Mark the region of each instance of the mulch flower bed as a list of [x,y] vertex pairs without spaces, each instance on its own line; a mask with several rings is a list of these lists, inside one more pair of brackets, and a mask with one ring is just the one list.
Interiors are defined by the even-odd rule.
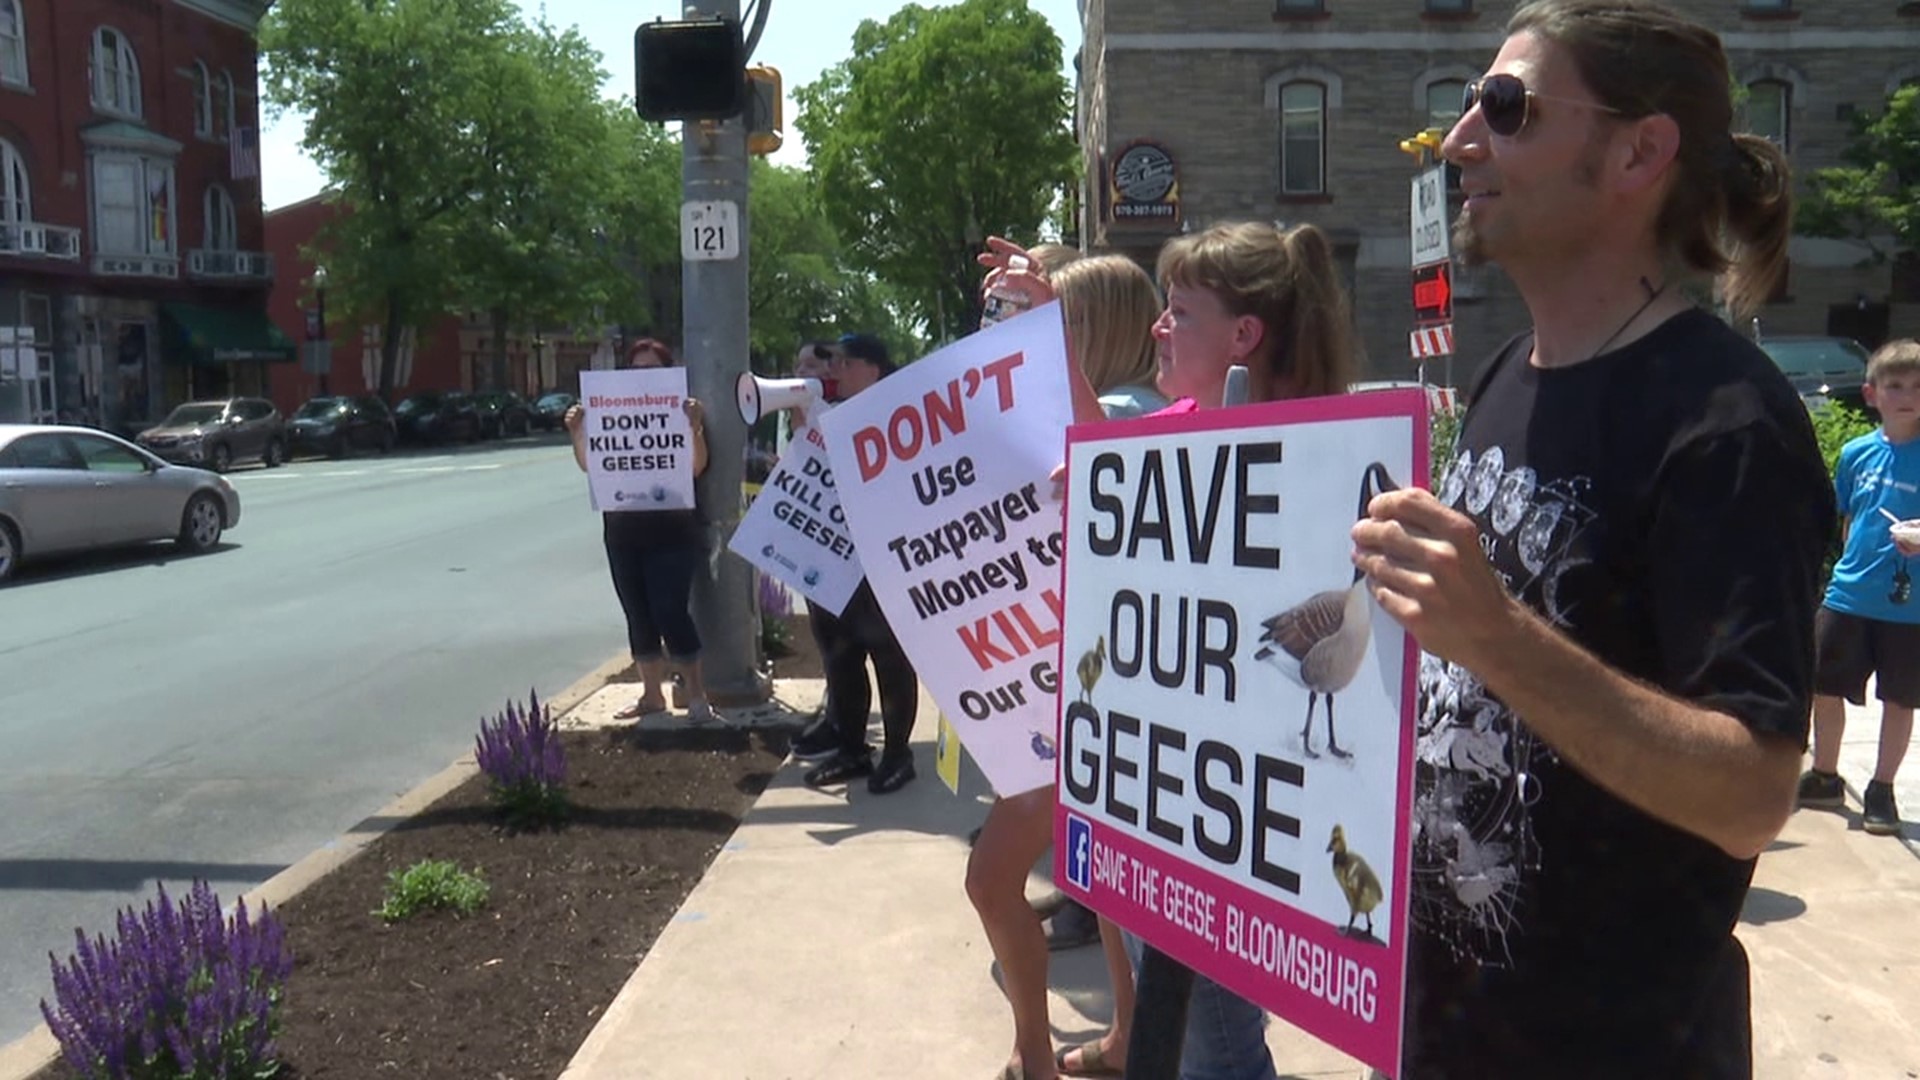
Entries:
[[[791,732],[782,728],[624,729],[563,732],[570,816],[560,828],[514,831],[490,802],[486,777],[477,775],[276,910],[295,962],[286,990],[280,1046],[285,1080],[361,1080],[388,1075],[416,1080],[550,1080],[560,1074],[782,762]],[[468,917],[431,912],[388,925],[377,916],[390,873],[424,860],[448,860],[483,877],[492,890],[485,906]],[[820,665],[803,614],[788,618],[792,654],[773,658],[776,677],[816,677]],[[66,1080],[73,1075],[62,1062],[42,1072],[35,1080]]]

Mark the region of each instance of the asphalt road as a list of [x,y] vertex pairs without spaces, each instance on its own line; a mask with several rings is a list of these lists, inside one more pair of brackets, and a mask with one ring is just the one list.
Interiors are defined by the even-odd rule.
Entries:
[[327,842],[470,747],[480,719],[532,688],[553,694],[623,648],[623,634],[585,484],[564,444],[551,438],[435,454],[311,462],[234,472],[243,514],[222,550],[191,559],[162,548],[23,568],[16,583],[0,591],[0,1044],[37,1024],[39,999],[52,994],[47,953],[70,954],[75,927],[110,932],[115,910],[201,876],[227,901]]

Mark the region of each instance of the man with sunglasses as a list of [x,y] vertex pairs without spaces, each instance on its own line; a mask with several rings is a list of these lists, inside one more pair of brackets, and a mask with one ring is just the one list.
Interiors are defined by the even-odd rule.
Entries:
[[[1454,236],[1464,259],[1501,264],[1527,305],[1533,327],[1494,354],[1476,380],[1451,467],[1430,492],[1410,488],[1378,497],[1352,535],[1377,600],[1423,646],[1406,1050],[1401,1077],[1745,1077],[1751,1075],[1748,970],[1733,933],[1755,862],[1791,813],[1812,688],[1813,619],[1822,555],[1834,521],[1831,493],[1803,404],[1767,357],[1687,294],[1714,276],[1731,315],[1746,315],[1773,290],[1783,267],[1791,198],[1785,159],[1765,140],[1733,132],[1727,60],[1713,33],[1648,0],[1540,0],[1518,10],[1488,74],[1469,85],[1465,112],[1442,145],[1466,197]],[[1477,753],[1448,753],[1469,738]]]

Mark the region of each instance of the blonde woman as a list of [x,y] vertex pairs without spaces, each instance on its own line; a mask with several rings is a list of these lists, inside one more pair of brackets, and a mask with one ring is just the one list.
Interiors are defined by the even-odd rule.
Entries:
[[[1087,1075],[1113,1075],[1127,1043],[1132,1010],[1132,969],[1116,928],[1101,919],[1100,930],[1115,1001],[1113,1025],[1097,1044],[1067,1050],[1058,1060],[1053,1053],[1047,1003],[1048,945],[1039,916],[1024,897],[1027,876],[1050,842],[1054,789],[1047,787],[996,800],[968,859],[967,888],[1000,967],[1015,1024],[1015,1054],[1001,1074],[1004,1080],[1047,1080],[1066,1069],[1085,1070]],[[1108,255],[1074,260],[1049,273],[1039,257],[1031,257],[1027,291],[1036,304],[1056,296],[1061,302],[1074,369],[1100,402],[1116,416],[1139,415],[1166,404],[1153,388],[1157,353],[1151,329],[1160,313],[1159,295],[1149,275],[1126,256]]]
[[[1250,403],[1344,393],[1361,359],[1342,276],[1325,232],[1309,224],[1288,229],[1252,222],[1223,224],[1169,241],[1160,254],[1156,271],[1166,304],[1153,323],[1157,390],[1175,402],[1162,412],[1184,412],[1221,407],[1229,368],[1246,367]],[[1264,1038],[1264,1012],[1204,978],[1195,978],[1188,1011],[1179,1071],[1183,1080],[1269,1080],[1276,1075]],[[1112,1030],[1097,1043],[1069,1049],[1056,1061],[1038,1067],[1015,1001],[1017,1060],[1003,1075],[1013,1080],[1060,1075],[1120,1075],[1128,1047],[1127,1033]],[[1039,300],[1054,294],[1055,282],[1016,261],[1020,249],[996,237],[981,261],[994,268],[988,278],[1026,289]],[[1104,419],[1100,390],[1079,361],[1069,368],[1076,423]],[[1179,969],[1158,955],[1152,965],[1144,965],[1135,995],[1144,1000],[1167,996],[1151,982]],[[1001,802],[1038,802],[1050,818],[1054,791],[1045,789]],[[1014,982],[993,925],[987,926],[1011,998]],[[969,890],[978,908],[987,889],[974,887],[979,847],[969,867]],[[996,825],[991,813],[981,847]],[[1045,844],[1028,856],[1028,866]]]

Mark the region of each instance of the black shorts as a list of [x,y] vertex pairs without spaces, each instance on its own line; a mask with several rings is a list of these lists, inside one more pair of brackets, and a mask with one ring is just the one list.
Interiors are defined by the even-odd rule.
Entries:
[[1857,705],[1864,704],[1868,675],[1877,675],[1877,696],[1881,701],[1908,707],[1920,707],[1920,624],[1887,622],[1844,613],[1822,606],[1816,616],[1816,648],[1815,693],[1842,698]]

